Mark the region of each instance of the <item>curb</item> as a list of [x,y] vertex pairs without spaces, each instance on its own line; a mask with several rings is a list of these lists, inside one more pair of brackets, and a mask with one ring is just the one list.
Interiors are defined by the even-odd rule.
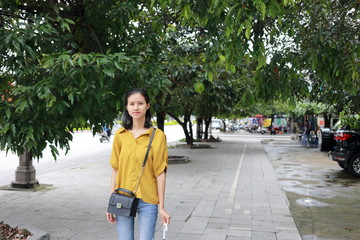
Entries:
[[19,224],[13,221],[9,220],[4,220],[4,222],[12,227],[14,226],[19,228],[20,229],[26,229],[33,235],[29,237],[28,236],[27,240],[50,240],[50,234],[42,230],[26,224]]
[[189,162],[189,157],[187,156],[179,156],[169,155],[168,160],[168,164],[180,164]]
[[33,235],[30,237],[26,239],[28,240],[50,240],[50,234],[40,229],[36,228],[32,226],[26,225],[19,225],[19,228],[25,228]]

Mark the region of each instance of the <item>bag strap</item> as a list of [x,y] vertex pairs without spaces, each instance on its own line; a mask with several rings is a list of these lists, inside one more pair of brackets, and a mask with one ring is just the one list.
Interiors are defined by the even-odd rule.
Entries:
[[146,163],[149,153],[152,142],[156,131],[156,128],[153,128],[153,129],[149,142],[146,153],[144,159],[142,166],[144,168],[146,164]]
[[134,197],[135,197],[135,194],[132,192],[126,189],[122,188],[118,188],[113,192],[117,193],[119,191],[125,192],[126,193]]
[[136,194],[140,181],[140,179],[142,175],[145,168],[146,163],[150,150],[151,145],[156,131],[156,128],[153,128],[153,129],[149,142],[146,153],[144,159],[144,160],[142,164],[142,169],[136,186],[134,192],[134,194]]

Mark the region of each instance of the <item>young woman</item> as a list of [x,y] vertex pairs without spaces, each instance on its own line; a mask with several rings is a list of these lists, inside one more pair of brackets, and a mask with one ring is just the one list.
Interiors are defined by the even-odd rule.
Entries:
[[[151,125],[151,119],[149,97],[147,93],[144,89],[133,89],[126,94],[125,99],[125,104],[126,108],[123,117],[123,128],[118,129],[115,135],[110,163],[112,170],[110,194],[117,188],[124,188],[134,192],[140,175],[142,162],[143,162],[151,134],[154,129]],[[168,157],[166,137],[162,130],[156,129],[155,135],[153,140],[147,162],[136,193],[136,197],[139,198],[137,213],[139,225],[139,234],[141,240],[153,240],[154,238],[157,217],[158,213],[164,223],[170,224],[170,216],[165,209],[164,202],[166,175]],[[116,223],[119,240],[134,240],[134,217],[115,216],[107,212],[107,220],[111,223]]]

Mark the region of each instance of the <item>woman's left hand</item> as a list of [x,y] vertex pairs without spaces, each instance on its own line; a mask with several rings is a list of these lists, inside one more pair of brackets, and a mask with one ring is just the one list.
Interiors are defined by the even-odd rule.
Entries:
[[160,217],[162,218],[162,222],[168,224],[170,224],[170,219],[171,217],[168,212],[164,209],[160,209],[159,212]]

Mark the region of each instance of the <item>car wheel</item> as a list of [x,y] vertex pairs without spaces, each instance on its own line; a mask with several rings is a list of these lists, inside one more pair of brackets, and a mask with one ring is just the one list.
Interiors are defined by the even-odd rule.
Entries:
[[338,162],[338,165],[345,170],[347,170],[347,167],[345,167],[344,163],[342,163]]
[[358,155],[353,156],[350,160],[349,165],[348,163],[349,171],[356,177],[360,177],[360,154],[356,154]]

